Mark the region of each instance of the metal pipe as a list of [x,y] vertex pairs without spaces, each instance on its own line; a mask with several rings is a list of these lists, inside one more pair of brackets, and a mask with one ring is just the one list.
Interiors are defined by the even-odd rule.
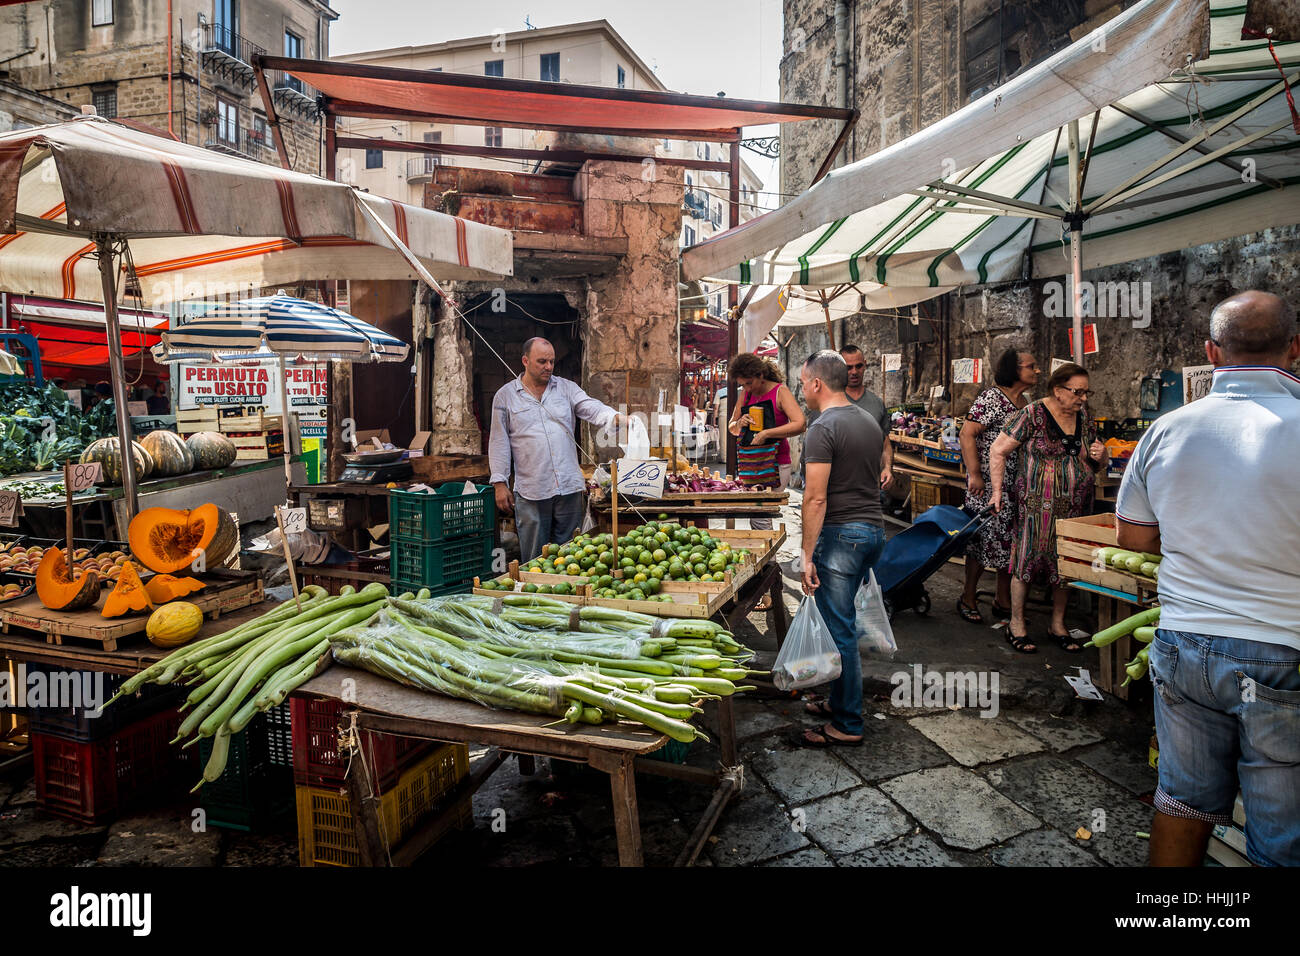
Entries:
[[118,314],[112,237],[98,234],[95,239],[102,285],[112,392],[115,405],[119,450],[122,457],[122,478],[123,494],[127,504],[129,519],[137,513],[137,490],[132,443],[131,424],[124,377],[124,363]]
[[[837,105],[842,108],[847,108],[849,101],[848,76],[848,33],[847,24],[848,6],[846,0],[836,0],[833,16],[834,24],[835,57],[834,64],[837,75]],[[847,148],[842,144],[837,157],[836,166],[844,166],[847,162]]]
[[168,133],[175,138],[173,126],[173,23],[172,0],[167,0],[167,16],[168,20],[167,35],[168,52],[167,57],[167,90],[168,112]]
[[1082,253],[1082,228],[1083,224],[1080,175],[1081,171],[1079,125],[1077,119],[1069,122],[1067,148],[1069,165],[1070,215],[1067,219],[1070,231],[1070,240],[1072,275],[1071,305],[1073,336],[1073,359],[1078,365],[1083,365]]

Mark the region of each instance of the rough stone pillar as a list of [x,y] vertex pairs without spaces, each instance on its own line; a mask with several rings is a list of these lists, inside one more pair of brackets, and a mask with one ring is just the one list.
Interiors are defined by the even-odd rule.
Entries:
[[472,410],[472,383],[473,355],[459,318],[438,298],[433,305],[435,324],[433,328],[433,366],[431,392],[432,415],[430,424],[432,454],[479,454],[481,450],[481,432]]

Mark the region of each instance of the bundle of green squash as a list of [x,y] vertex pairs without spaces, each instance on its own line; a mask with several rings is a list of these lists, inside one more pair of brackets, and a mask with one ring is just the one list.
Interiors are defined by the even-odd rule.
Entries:
[[1108,567],[1135,575],[1155,580],[1158,576],[1162,555],[1130,551],[1116,547],[1105,547],[1097,550],[1096,555],[1097,560]]
[[[133,562],[127,560],[100,613],[108,619],[136,612],[152,611],[145,633],[158,646],[176,646],[196,636],[202,624],[202,613],[194,605],[177,600],[204,587],[204,583],[191,574],[222,566],[239,548],[239,531],[231,515],[211,502],[189,511],[156,507],[143,510],[133,518],[127,531],[133,559],[155,574],[145,583]],[[68,567],[64,549],[53,547],[47,550],[36,572],[36,594],[43,605],[51,610],[78,611],[94,607],[100,598],[103,582],[96,571],[87,571],[79,575]]]
[[[174,477],[198,470],[211,470],[229,467],[236,459],[237,449],[228,437],[216,432],[197,432],[183,439],[173,431],[160,429],[149,433],[138,442],[132,441],[132,466],[137,482],[153,477]],[[119,487],[123,482],[124,465],[118,437],[100,438],[88,446],[79,458],[82,463],[99,462],[101,466],[100,484]]]

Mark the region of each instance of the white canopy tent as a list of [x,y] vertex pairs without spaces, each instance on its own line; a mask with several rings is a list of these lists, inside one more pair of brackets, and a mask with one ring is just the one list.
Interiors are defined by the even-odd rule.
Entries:
[[[437,279],[489,279],[513,273],[513,246],[510,232],[360,192],[344,184],[217,153],[95,117],[83,117],[66,123],[0,134],[0,291],[104,302],[114,399],[119,410],[126,407],[117,303],[130,282],[151,309],[180,299],[236,298],[263,287],[307,279],[420,279],[437,289]],[[132,513],[136,502],[134,474],[124,469],[124,492]],[[118,414],[118,437],[124,449],[130,439],[130,417]]]
[[1231,0],[1146,0],[1004,86],[912,137],[831,174],[786,206],[684,252],[683,274],[743,283],[792,284],[820,290],[849,284],[870,296],[892,289],[894,305],[920,301],[964,285],[1073,274],[1076,359],[1082,357],[1081,271],[1300,221],[1300,139],[1286,90],[1300,82],[1300,43],[1275,43],[1282,74],[1267,41],[1240,39],[1246,7]]

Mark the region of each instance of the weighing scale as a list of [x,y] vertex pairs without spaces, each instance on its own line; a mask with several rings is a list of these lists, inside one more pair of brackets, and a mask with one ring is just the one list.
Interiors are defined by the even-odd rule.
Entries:
[[413,469],[409,462],[403,461],[394,463],[373,465],[347,465],[339,477],[340,482],[371,484],[383,484],[410,479],[413,475]]

